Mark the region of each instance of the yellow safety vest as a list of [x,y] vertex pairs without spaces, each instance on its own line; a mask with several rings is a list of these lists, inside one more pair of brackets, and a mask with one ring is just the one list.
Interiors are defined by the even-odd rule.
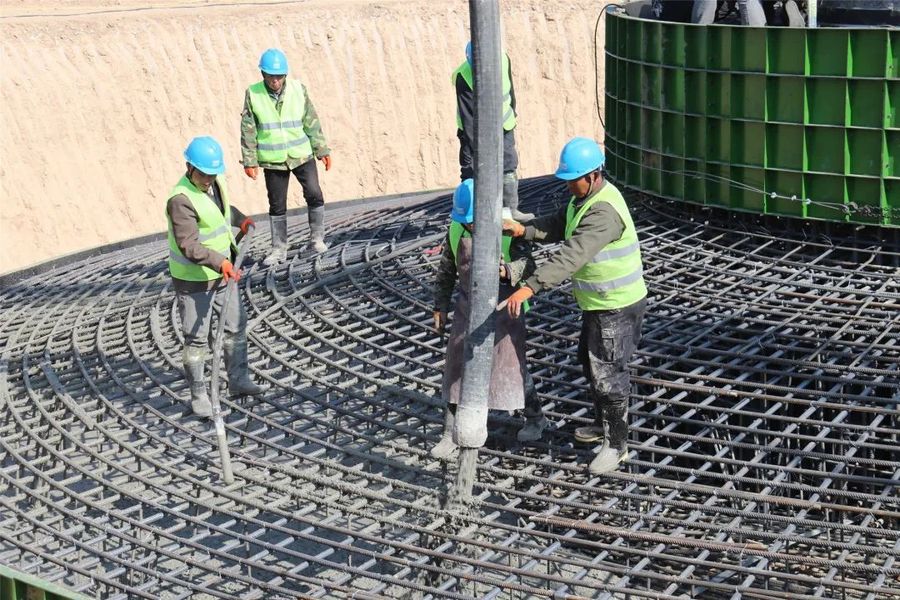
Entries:
[[642,261],[637,233],[625,201],[620,192],[608,181],[602,188],[587,200],[576,212],[574,195],[567,206],[565,239],[570,239],[585,213],[597,202],[607,202],[617,211],[625,226],[620,238],[608,244],[572,276],[573,293],[581,310],[611,310],[627,307],[647,296],[647,290],[643,277]]
[[[170,192],[169,198],[182,194],[189,199],[198,216],[199,241],[204,246],[229,258],[232,249],[237,247],[231,228],[231,212],[229,198],[223,179],[218,179],[212,184],[219,186],[224,212],[220,212],[214,200],[206,193],[199,189],[184,175]],[[184,256],[175,241],[171,219],[166,210],[166,217],[168,225],[168,234],[169,256],[168,263],[170,274],[175,278],[188,281],[211,281],[221,277],[220,273],[207,267],[196,264]]]
[[[502,78],[503,104],[502,111],[503,117],[503,127],[504,131],[509,131],[516,127],[516,115],[511,104],[511,91],[512,87],[509,73],[510,71],[509,55],[504,54],[502,58]],[[451,79],[453,85],[456,85],[457,76],[462,76],[470,89],[474,89],[472,68],[468,61],[464,61],[453,73]],[[457,109],[457,123],[458,129],[463,130],[462,120]]]
[[249,89],[250,104],[257,121],[257,158],[260,163],[276,164],[286,162],[288,158],[302,159],[313,155],[311,143],[303,128],[303,120],[306,110],[306,98],[301,83],[295,80],[286,80],[283,92],[283,99],[280,114],[276,108],[276,104],[262,81],[252,85]]

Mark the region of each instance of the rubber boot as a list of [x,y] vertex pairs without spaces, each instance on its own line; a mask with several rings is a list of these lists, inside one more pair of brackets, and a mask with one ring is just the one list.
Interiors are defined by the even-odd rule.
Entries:
[[247,355],[247,341],[245,335],[240,334],[234,335],[226,333],[223,342],[228,383],[229,394],[233,396],[261,394],[268,390],[268,386],[259,386],[250,379],[249,374]]
[[287,258],[287,215],[275,216],[269,216],[272,242],[272,249],[262,262],[266,266],[273,266],[285,261]]
[[540,439],[544,430],[549,426],[549,422],[545,417],[532,380],[530,375],[526,374],[525,383],[525,407],[523,412],[526,418],[524,426],[517,432],[517,439],[521,442],[529,442],[536,441]]
[[442,436],[440,441],[431,449],[430,453],[433,458],[440,459],[446,459],[459,449],[453,438],[453,429],[455,422],[455,408],[451,409],[449,405],[444,409],[444,427]]
[[309,247],[317,253],[323,253],[329,248],[324,241],[324,206],[323,206],[308,209],[308,219],[310,230],[310,240]]
[[604,407],[604,415],[606,435],[602,448],[590,464],[589,469],[591,474],[598,475],[616,470],[619,464],[627,458],[627,447],[626,442],[628,425],[627,424],[627,402],[621,406],[611,405]]
[[519,222],[531,221],[536,216],[532,213],[525,213],[518,210],[519,199],[518,196],[518,181],[516,173],[513,171],[504,173],[503,184],[503,206],[510,209],[512,219]]
[[186,378],[189,384],[192,411],[199,417],[212,417],[212,406],[209,397],[205,377],[205,353],[203,349],[195,348],[185,348],[183,352],[183,365]]

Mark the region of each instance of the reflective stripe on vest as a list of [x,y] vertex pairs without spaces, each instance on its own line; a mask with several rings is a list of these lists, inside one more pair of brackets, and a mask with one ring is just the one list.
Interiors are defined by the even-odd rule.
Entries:
[[584,215],[596,202],[607,202],[615,209],[625,226],[621,237],[607,245],[572,276],[573,293],[581,310],[611,310],[626,307],[646,297],[647,291],[643,276],[642,261],[637,233],[625,201],[620,192],[607,181],[604,186],[592,196],[576,211],[574,196],[567,206],[565,239],[570,239]]
[[[516,125],[516,116],[511,104],[511,92],[512,88],[510,76],[510,64],[508,55],[504,54],[502,58],[502,80],[503,102],[502,110],[503,128],[506,131],[511,131]],[[470,89],[474,89],[472,68],[468,61],[465,61],[452,73],[451,81],[455,87],[457,76],[461,75]],[[462,121],[457,108],[457,123],[458,129],[463,130]]]
[[[462,237],[471,237],[471,234],[458,222],[452,220],[449,232],[450,247],[456,263],[458,266],[458,248],[459,242]],[[508,263],[512,262],[510,255],[510,249],[512,237],[503,234],[501,241],[501,251],[504,262]],[[526,301],[523,305],[525,313],[530,309],[530,304]]]
[[257,122],[257,158],[260,163],[276,164],[285,162],[289,158],[303,159],[313,154],[310,141],[303,128],[303,120],[306,110],[306,98],[301,84],[295,80],[286,80],[283,92],[283,100],[280,114],[263,81],[250,86],[249,91],[250,104]]
[[[236,247],[230,224],[231,211],[228,193],[224,183],[224,178],[217,178],[213,185],[218,185],[224,212],[220,212],[214,200],[206,193],[195,187],[184,175],[172,190],[169,196],[183,195],[187,197],[198,216],[198,239],[203,246],[230,258],[230,250]],[[182,254],[176,243],[168,211],[165,212],[168,225],[168,238],[169,252],[168,263],[170,274],[175,278],[188,281],[211,281],[221,277],[220,273],[212,269],[196,264]]]

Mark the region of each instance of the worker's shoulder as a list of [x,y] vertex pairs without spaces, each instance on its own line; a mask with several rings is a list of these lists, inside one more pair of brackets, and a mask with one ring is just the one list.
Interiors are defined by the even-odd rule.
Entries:
[[194,207],[187,196],[181,192],[177,192],[170,196],[167,201],[166,208],[170,214],[174,211],[187,210],[194,211]]

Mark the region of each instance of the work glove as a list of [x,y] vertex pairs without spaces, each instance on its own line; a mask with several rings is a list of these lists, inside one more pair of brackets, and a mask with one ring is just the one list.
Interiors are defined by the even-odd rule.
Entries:
[[251,179],[256,180],[258,175],[258,166],[245,166],[244,169],[245,174]]
[[251,226],[255,226],[255,222],[249,217],[246,217],[241,223],[239,227],[242,234],[247,235],[248,231]]
[[331,160],[330,155],[326,155],[319,158],[323,163],[326,171],[329,171],[331,167]]
[[524,235],[525,231],[525,226],[515,221],[511,220],[503,220],[502,224],[502,228],[503,232],[513,237],[520,237]]
[[514,318],[518,318],[518,317],[522,311],[521,308],[523,304],[534,295],[534,291],[530,288],[526,286],[521,286],[506,300],[506,307],[509,314]]
[[221,263],[220,268],[220,272],[222,273],[223,279],[226,284],[231,280],[238,282],[241,276],[241,271],[235,269],[233,265],[230,261],[226,259]]
[[448,318],[448,314],[447,312],[435,310],[433,312],[434,328],[437,333],[442,336],[444,335]]

